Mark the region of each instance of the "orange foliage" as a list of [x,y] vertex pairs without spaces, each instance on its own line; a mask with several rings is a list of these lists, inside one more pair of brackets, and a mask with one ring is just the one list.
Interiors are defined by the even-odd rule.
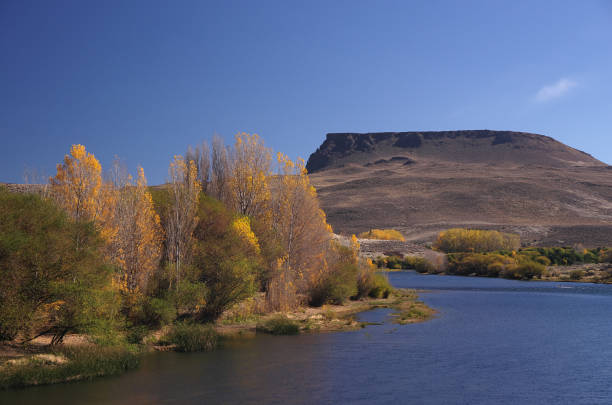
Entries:
[[154,210],[151,194],[147,190],[147,184],[143,169],[139,168],[136,183],[129,177],[127,183],[119,190],[116,208],[116,215],[118,231],[112,245],[116,263],[120,269],[120,285],[124,286],[130,292],[144,288],[150,275],[158,265],[160,257],[163,234],[160,223],[160,218]]
[[111,240],[116,232],[113,219],[113,210],[116,200],[116,195],[111,184],[106,184],[102,182],[100,163],[93,154],[87,152],[84,145],[72,145],[69,155],[66,155],[62,164],[57,164],[57,175],[50,179],[52,197],[76,222],[87,221],[93,221],[98,227],[103,237],[107,241]]
[[[278,187],[272,202],[272,224],[284,254],[278,264],[276,273],[272,280],[272,286],[285,291],[285,295],[295,296],[294,290],[301,294],[305,294],[322,276],[326,270],[325,256],[329,248],[332,232],[331,227],[327,224],[325,214],[320,207],[315,189],[311,184],[305,168],[304,161],[300,159],[295,163],[286,156],[280,153],[277,156],[279,168]],[[275,294],[280,297],[284,293],[276,291],[269,291],[269,295]]]
[[367,232],[363,232],[359,234],[359,237],[363,239],[371,239],[388,240],[392,240],[405,241],[404,237],[399,231],[392,229],[372,229]]

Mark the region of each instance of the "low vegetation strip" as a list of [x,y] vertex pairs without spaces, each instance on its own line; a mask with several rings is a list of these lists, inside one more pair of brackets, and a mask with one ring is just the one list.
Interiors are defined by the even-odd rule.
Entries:
[[434,245],[435,248],[446,253],[457,252],[489,252],[501,250],[515,250],[520,248],[520,239],[519,235],[506,233],[490,230],[454,228],[439,233],[438,237]]
[[399,270],[412,269],[420,273],[491,277],[499,277],[522,280],[537,279],[556,281],[582,281],[607,283],[612,282],[612,258],[610,254],[612,250],[599,248],[580,252],[570,248],[529,248],[510,252],[506,251],[483,253],[451,253],[446,256],[447,260],[445,265],[441,266],[423,257],[408,256],[402,257],[394,256],[377,258],[375,264],[381,269]]
[[218,347],[219,336],[213,326],[184,322],[179,322],[173,326],[170,331],[157,343],[162,346],[171,346],[174,350],[182,352],[188,352],[211,351]]
[[377,267],[393,270],[404,269],[413,269],[422,273],[442,273],[469,276],[500,277],[512,279],[528,280],[532,278],[564,281],[568,280],[579,281],[586,277],[589,281],[608,282],[612,277],[612,265],[598,268],[576,268],[566,271],[557,269],[566,266],[612,263],[612,249],[606,248],[587,249],[579,247],[532,247],[520,248],[520,238],[516,235],[491,231],[468,229],[450,229],[439,234],[434,249],[448,253],[446,255],[433,251],[426,252],[425,257],[407,256],[378,257],[374,262]]
[[405,237],[399,231],[392,229],[372,229],[368,231],[360,233],[357,237],[364,239],[392,240],[405,241]]
[[90,379],[99,376],[119,374],[127,370],[135,368],[139,365],[139,354],[135,348],[125,347],[104,347],[92,345],[78,348],[55,348],[51,353],[31,355],[9,360],[0,365],[0,389],[19,388],[29,386]]
[[290,319],[284,315],[279,315],[266,321],[262,323],[257,325],[257,330],[262,332],[267,333],[274,335],[295,335],[299,334],[300,330],[299,324],[295,321]]

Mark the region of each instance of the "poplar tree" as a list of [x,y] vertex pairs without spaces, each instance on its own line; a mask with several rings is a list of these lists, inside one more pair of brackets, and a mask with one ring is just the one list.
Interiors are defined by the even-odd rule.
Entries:
[[135,182],[129,174],[118,190],[118,196],[115,210],[118,229],[117,234],[113,241],[112,246],[115,256],[115,262],[118,266],[120,271],[119,278],[122,286],[129,292],[133,292],[144,289],[151,274],[157,267],[160,258],[163,233],[160,223],[160,219],[154,209],[151,195],[147,190],[147,183],[143,168],[138,167],[138,176]]
[[261,218],[267,214],[270,195],[268,180],[271,174],[271,152],[264,145],[257,134],[240,133],[236,135],[233,156],[233,169],[230,183],[231,197],[235,211],[241,215],[257,218]]
[[194,161],[187,161],[181,156],[175,156],[169,167],[169,178],[170,204],[166,226],[167,246],[167,256],[174,272],[174,279],[177,291],[181,280],[181,266],[186,265],[189,260],[193,232],[197,224],[197,207],[201,186],[197,178],[197,169]]
[[292,298],[297,299],[298,294],[304,294],[325,275],[326,269],[325,257],[329,248],[332,234],[331,226],[327,224],[325,214],[319,205],[315,188],[311,185],[303,160],[293,162],[285,155],[278,153],[277,158],[279,170],[277,179],[278,185],[272,203],[273,210],[271,223],[283,252],[283,256],[277,261],[275,273],[270,281],[268,292],[268,302],[274,307],[284,307],[296,305]]
[[[108,242],[113,239],[117,231],[113,217],[116,198],[113,185],[102,181],[100,164],[93,154],[87,152],[84,145],[72,145],[69,155],[65,155],[63,163],[57,165],[57,174],[50,179],[51,195],[60,207],[64,209],[75,222],[94,222],[104,240]],[[77,249],[80,245],[78,234],[76,237]]]
[[212,196],[228,205],[228,201],[230,196],[229,184],[232,168],[230,152],[224,144],[223,139],[217,135],[214,135],[212,142],[212,146],[210,162],[211,167],[209,192]]

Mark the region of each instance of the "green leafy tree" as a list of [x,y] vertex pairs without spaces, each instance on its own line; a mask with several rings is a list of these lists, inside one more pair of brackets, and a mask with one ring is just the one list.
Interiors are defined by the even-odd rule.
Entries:
[[209,197],[202,196],[199,205],[197,214],[199,221],[194,232],[195,245],[193,259],[193,264],[196,269],[197,280],[205,283],[208,290],[208,295],[205,304],[200,309],[196,317],[202,321],[211,321],[218,318],[224,311],[236,303],[252,295],[256,289],[256,276],[260,271],[262,263],[259,248],[250,233],[244,229],[245,221],[237,221],[242,217],[237,217],[221,203]]
[[91,222],[74,222],[67,217],[66,213],[52,202],[33,195],[13,194],[0,189],[0,340],[12,339],[20,335],[25,339],[48,333],[53,334],[52,344],[60,343],[67,332],[75,331],[92,331],[104,329],[100,327],[100,322],[111,322],[116,312],[110,269],[103,264],[101,252],[103,241]]

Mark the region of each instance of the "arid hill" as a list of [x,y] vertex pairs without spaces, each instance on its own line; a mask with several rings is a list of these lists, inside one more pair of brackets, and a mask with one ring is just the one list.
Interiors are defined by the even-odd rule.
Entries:
[[549,137],[535,134],[505,131],[474,130],[467,131],[372,133],[363,134],[349,133],[328,134],[324,143],[310,156],[307,166],[314,184],[317,188],[329,220],[336,232],[355,233],[374,228],[396,228],[404,232],[408,239],[419,242],[430,241],[439,230],[457,226],[499,229],[521,233],[524,243],[543,245],[570,245],[582,243],[586,246],[612,245],[612,167],[583,152],[576,150]]

